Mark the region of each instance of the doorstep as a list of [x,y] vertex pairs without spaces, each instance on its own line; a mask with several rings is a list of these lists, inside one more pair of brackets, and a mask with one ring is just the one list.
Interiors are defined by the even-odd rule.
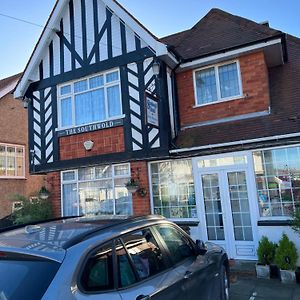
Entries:
[[230,266],[230,280],[231,282],[235,282],[239,277],[256,277],[256,271],[255,267],[256,261],[242,260],[230,260],[229,264]]

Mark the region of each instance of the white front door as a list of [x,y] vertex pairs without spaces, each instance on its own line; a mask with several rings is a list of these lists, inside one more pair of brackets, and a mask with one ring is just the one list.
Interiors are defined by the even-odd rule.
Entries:
[[256,228],[254,214],[251,210],[249,199],[249,192],[250,188],[247,168],[236,167],[236,168],[229,167],[221,169],[220,168],[207,170],[203,169],[198,172],[198,181],[200,189],[200,201],[202,232],[205,239],[220,245],[226,250],[230,258],[243,259],[256,259],[256,242],[254,228]]

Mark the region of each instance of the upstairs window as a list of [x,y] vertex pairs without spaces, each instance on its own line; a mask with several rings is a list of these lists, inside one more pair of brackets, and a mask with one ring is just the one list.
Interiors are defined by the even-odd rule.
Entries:
[[194,73],[195,90],[196,98],[196,106],[206,105],[215,102],[229,100],[241,97],[242,95],[242,91],[240,74],[239,65],[237,61],[229,63],[220,65],[213,66],[204,69],[196,70]]
[[106,72],[88,77],[83,79],[59,86],[58,90],[59,94],[59,107],[60,111],[59,116],[59,128],[67,128],[114,119],[121,117],[122,113],[120,82],[120,77],[118,69],[112,71]]
[[0,178],[25,178],[25,150],[24,146],[12,145],[0,144]]

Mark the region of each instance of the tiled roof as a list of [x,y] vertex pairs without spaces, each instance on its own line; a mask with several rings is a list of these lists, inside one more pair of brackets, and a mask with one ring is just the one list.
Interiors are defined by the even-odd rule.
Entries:
[[219,9],[214,8],[193,27],[191,29],[168,36],[161,39],[160,41],[171,47],[182,59],[187,60],[205,56],[222,51],[258,41],[273,38],[283,33],[277,30],[272,29],[267,26],[255,22],[223,11]]
[[225,123],[198,127],[182,130],[179,134],[175,142],[177,148],[187,148],[203,146],[209,147],[209,145],[239,141],[264,137],[295,133],[300,131],[300,89],[298,84],[300,81],[300,39],[287,34],[287,48],[289,61],[282,66],[274,67],[269,69],[269,78],[271,109],[270,115],[245,120],[233,121]]
[[14,89],[15,88],[18,81],[22,74],[23,73],[20,73],[0,80],[0,99],[2,98],[9,93],[11,93]]

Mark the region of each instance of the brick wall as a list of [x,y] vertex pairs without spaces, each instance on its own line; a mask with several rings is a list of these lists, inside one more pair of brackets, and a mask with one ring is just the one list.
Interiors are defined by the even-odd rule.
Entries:
[[[91,132],[74,135],[59,138],[60,160],[64,160],[80,158],[90,156],[101,155],[105,154],[123,152],[125,151],[124,138],[124,127],[117,127],[113,128]],[[93,149],[90,151],[86,151],[83,145],[83,143],[88,140],[92,140],[94,143]]]
[[193,80],[193,70],[185,71],[177,74],[177,82],[179,107],[181,126],[201,122],[220,119],[239,115],[268,110],[270,103],[268,75],[268,70],[265,61],[263,52],[259,52],[243,56],[239,58],[242,80],[243,94],[248,96],[239,99],[217,103],[195,108],[195,98]]
[[145,188],[146,194],[147,195],[143,197],[137,192],[136,192],[132,194],[133,204],[133,215],[138,216],[150,214],[151,210],[150,205],[150,196],[149,185],[148,170],[148,166],[147,162],[143,161],[139,161],[137,162],[132,162],[131,165],[131,178],[137,179],[140,183],[140,187]]
[[47,174],[47,188],[50,192],[49,201],[51,201],[53,210],[54,217],[60,217],[61,215],[61,187],[60,176],[60,172],[52,172]]
[[0,99],[0,143],[19,145],[25,146],[25,179],[6,179],[0,178],[0,219],[12,213],[12,203],[15,195],[19,195],[27,197],[36,196],[41,187],[45,182],[45,176],[39,175],[33,176],[29,174],[29,160],[28,137],[27,110],[23,108],[21,101],[15,100],[11,94],[9,94]]

